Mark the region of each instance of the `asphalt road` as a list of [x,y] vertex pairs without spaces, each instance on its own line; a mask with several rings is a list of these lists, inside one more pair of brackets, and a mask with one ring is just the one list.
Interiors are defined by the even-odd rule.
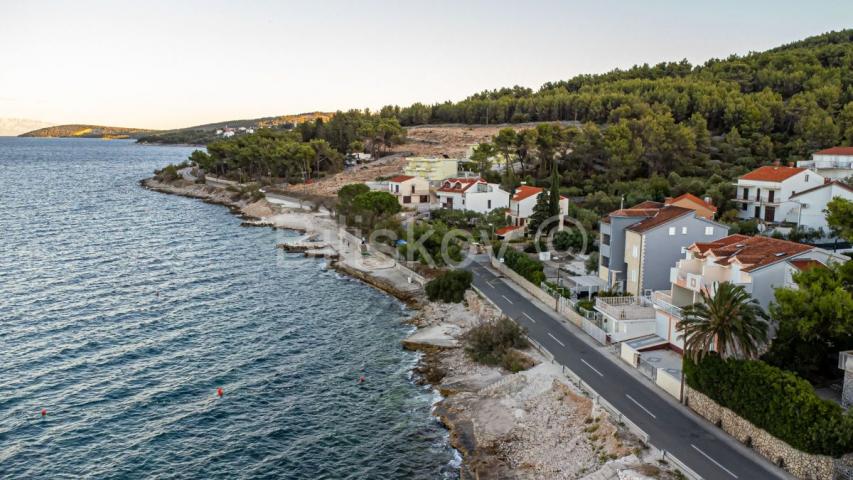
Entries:
[[715,427],[663,400],[654,387],[635,378],[618,366],[602,352],[584,342],[526,297],[520,294],[482,265],[475,262],[467,268],[474,273],[474,284],[506,314],[527,329],[528,335],[554,355],[556,361],[574,372],[618,410],[648,434],[650,443],[672,454],[705,479],[738,479],[747,480],[773,478],[788,478],[766,460],[749,456],[710,431]]

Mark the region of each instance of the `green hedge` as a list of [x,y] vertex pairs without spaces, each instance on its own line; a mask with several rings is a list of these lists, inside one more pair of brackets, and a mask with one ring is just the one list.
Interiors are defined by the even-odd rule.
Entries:
[[685,357],[684,364],[687,385],[706,395],[721,405],[732,410],[742,417],[801,451],[838,457],[853,450],[853,420],[838,404],[818,397],[809,383],[792,373],[755,360],[723,360],[715,355],[707,355],[698,364]]
[[473,277],[471,272],[463,270],[450,270],[430,281],[426,284],[425,289],[429,300],[432,301],[440,300],[446,303],[458,303],[462,301],[464,297],[464,293],[471,285]]
[[[518,251],[511,247],[507,247],[503,255],[505,265],[538,287],[545,279],[543,264],[539,261],[531,258],[526,254]],[[496,254],[499,252],[499,249],[494,249]]]

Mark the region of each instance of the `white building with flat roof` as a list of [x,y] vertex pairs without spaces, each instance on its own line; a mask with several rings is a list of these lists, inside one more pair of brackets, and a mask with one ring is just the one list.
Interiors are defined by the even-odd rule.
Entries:
[[833,147],[813,153],[811,160],[798,161],[796,167],[807,168],[812,170],[826,178],[833,180],[842,180],[853,176],[853,147]]

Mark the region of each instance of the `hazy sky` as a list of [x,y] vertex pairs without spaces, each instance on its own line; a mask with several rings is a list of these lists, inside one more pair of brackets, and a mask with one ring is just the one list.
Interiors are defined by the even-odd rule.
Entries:
[[149,128],[172,128],[216,121],[310,111],[462,99],[477,91],[517,84],[535,88],[548,81],[642,63],[686,58],[693,63],[734,53],[761,50],[823,32],[853,26],[853,3],[847,1],[714,1],[689,5],[684,1],[370,1],[125,1],[93,2],[82,0],[59,2],[0,0],[0,117],[23,117],[59,123],[86,123]]

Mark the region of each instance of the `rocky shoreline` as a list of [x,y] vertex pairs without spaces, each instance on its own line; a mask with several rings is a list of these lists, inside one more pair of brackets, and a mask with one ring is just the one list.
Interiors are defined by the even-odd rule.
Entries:
[[[335,253],[327,256],[330,266],[392,295],[419,311],[409,320],[418,330],[402,341],[403,348],[423,352],[414,372],[419,382],[432,385],[443,397],[434,407],[433,414],[450,430],[450,443],[463,457],[460,478],[493,479],[600,479],[639,480],[651,478],[678,478],[664,466],[646,458],[651,454],[640,441],[611,420],[607,414],[573,386],[558,367],[530,348],[523,352],[534,365],[531,369],[516,373],[475,363],[466,356],[463,346],[465,332],[481,322],[497,319],[502,314],[472,291],[467,291],[463,304],[442,304],[426,302],[421,286],[414,284],[379,255],[364,261],[361,246],[342,239],[339,227],[327,214],[286,208],[263,199],[255,202],[227,189],[180,180],[165,183],[152,178],[140,182],[143,187],[160,192],[190,197],[225,206],[248,221],[242,225],[292,229],[306,234],[302,242],[307,245],[316,240]],[[300,252],[303,245],[288,248]]]

